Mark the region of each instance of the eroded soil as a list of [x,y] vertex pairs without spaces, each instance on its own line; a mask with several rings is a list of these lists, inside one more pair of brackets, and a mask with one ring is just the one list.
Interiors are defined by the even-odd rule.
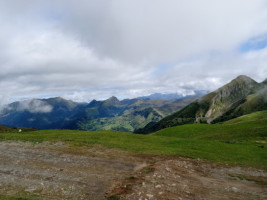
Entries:
[[113,149],[107,149],[100,147],[96,147],[88,149],[71,147],[63,143],[57,143],[53,144],[47,143],[36,144],[21,142],[0,142],[0,194],[11,195],[16,195],[18,192],[23,191],[40,195],[41,199],[61,200],[62,199],[91,199],[95,200],[108,199],[126,199],[133,200],[166,199],[166,200],[193,199],[267,199],[267,173],[260,169],[220,166],[198,159],[191,159],[163,156],[135,155],[124,151]]

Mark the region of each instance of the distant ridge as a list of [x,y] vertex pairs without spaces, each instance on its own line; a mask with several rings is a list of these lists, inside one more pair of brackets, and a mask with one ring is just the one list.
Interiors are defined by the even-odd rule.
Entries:
[[150,122],[156,122],[168,115],[182,108],[197,99],[197,96],[193,96],[178,100],[165,100],[157,99],[153,100],[147,99],[126,99],[121,101],[114,96],[113,96],[108,99],[101,101],[94,100],[89,103],[78,103],[58,97],[46,99],[34,99],[11,103],[2,109],[0,115],[0,124],[1,124],[11,127],[25,127],[41,129],[65,129],[88,130],[94,131],[99,130],[117,130],[131,132],[138,128],[142,128]]
[[191,92],[193,93],[191,94],[184,95],[177,93],[156,93],[146,96],[137,97],[137,99],[149,99],[153,100],[154,99],[171,100],[182,99],[191,97],[195,96],[193,97],[201,97],[208,93],[208,91],[204,90],[196,90]]
[[249,77],[244,75],[240,75],[229,83],[218,89],[193,102],[187,106],[183,109],[171,115],[164,118],[156,123],[151,123],[147,125],[144,129],[140,129],[135,132],[140,133],[148,133],[156,131],[165,128],[184,124],[195,123],[214,123],[224,121],[257,111],[263,110],[267,110],[267,93],[266,80],[261,83],[258,83]]

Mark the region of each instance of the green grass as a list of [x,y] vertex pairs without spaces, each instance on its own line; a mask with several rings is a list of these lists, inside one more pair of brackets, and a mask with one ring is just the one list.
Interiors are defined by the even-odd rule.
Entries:
[[206,124],[199,124],[187,125],[169,128],[150,135],[142,135],[113,131],[99,131],[93,132],[85,131],[63,130],[50,130],[16,133],[18,132],[8,133],[0,133],[0,140],[15,140],[37,142],[49,141],[51,142],[64,141],[74,146],[78,146],[91,147],[95,145],[101,145],[108,148],[117,148],[141,154],[168,155],[174,155],[195,158],[200,158],[221,163],[226,163],[235,165],[252,166],[267,169],[267,151],[263,142],[259,144],[254,141],[258,140],[261,141],[266,140],[267,126],[267,111],[256,113],[221,124],[210,125]]
[[257,112],[234,119],[220,124],[191,124],[173,127],[160,130],[153,135],[161,136],[181,138],[192,139],[201,139],[223,141],[242,142],[259,140],[264,139],[266,140],[267,136],[267,111],[260,111],[262,112]]
[[120,195],[118,194],[114,194],[112,195],[107,197],[108,200],[119,200],[120,199]]
[[33,194],[23,191],[19,192],[14,196],[8,195],[6,195],[0,194],[0,200],[41,200],[41,199],[37,194]]

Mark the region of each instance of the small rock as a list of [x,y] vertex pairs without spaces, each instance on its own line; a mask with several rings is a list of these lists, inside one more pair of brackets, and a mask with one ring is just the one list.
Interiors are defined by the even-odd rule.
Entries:
[[146,196],[150,199],[154,197],[154,195],[150,194],[146,194]]
[[161,185],[156,185],[155,188],[161,188]]
[[171,169],[167,167],[166,170],[167,171],[169,171],[170,173]]
[[234,187],[230,188],[233,190],[231,191],[238,192],[238,188]]
[[25,189],[26,192],[30,192],[31,193],[35,191],[37,189],[35,188],[29,188]]
[[176,185],[174,182],[171,186],[175,187]]

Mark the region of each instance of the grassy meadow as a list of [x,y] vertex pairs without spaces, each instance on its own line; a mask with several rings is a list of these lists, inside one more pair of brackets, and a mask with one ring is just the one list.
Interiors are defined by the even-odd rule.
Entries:
[[240,117],[221,124],[195,124],[185,125],[164,129],[149,135],[141,135],[115,131],[97,131],[93,132],[88,131],[66,130],[49,130],[22,132],[20,133],[16,131],[10,132],[4,132],[0,133],[0,141],[6,141],[10,140],[21,141],[38,142],[38,143],[46,141],[53,142],[63,141],[69,144],[73,147],[91,147],[98,145],[109,148],[116,148],[140,154],[167,155],[180,156],[194,158],[200,158],[219,163],[226,164],[257,167],[258,168],[267,169],[267,152],[266,148],[267,128],[267,111],[263,111]]

